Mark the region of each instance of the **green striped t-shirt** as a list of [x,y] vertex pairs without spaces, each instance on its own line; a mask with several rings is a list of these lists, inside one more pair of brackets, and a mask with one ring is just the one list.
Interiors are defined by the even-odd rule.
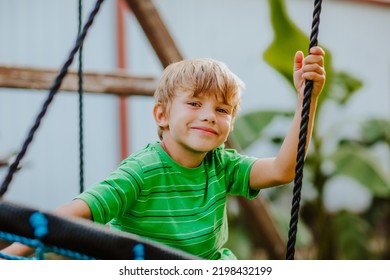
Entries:
[[259,191],[252,191],[249,187],[249,176],[251,167],[256,159],[238,154],[235,150],[227,149],[220,147],[208,153],[202,164],[195,168],[187,168],[175,162],[163,149],[158,142],[147,146],[124,160],[118,168],[105,180],[95,184],[77,198],[84,200],[90,207],[94,221],[103,224],[110,223],[111,227],[136,234],[142,237],[150,239],[187,252],[205,259],[219,259],[235,257],[230,251],[223,248],[228,236],[226,205],[227,194],[240,195],[251,199],[257,195]]

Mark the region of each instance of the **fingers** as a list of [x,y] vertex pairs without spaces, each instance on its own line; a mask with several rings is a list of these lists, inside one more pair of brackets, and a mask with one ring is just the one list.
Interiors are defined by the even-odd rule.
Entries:
[[320,81],[324,81],[325,79],[326,73],[324,68],[318,64],[314,63],[316,64],[312,64],[304,65],[302,68],[302,78],[306,79],[307,80]]
[[312,47],[309,51],[310,54],[316,55],[325,56],[325,52],[324,51],[321,47],[315,46],[316,47]]
[[311,47],[310,54],[303,60],[304,65],[309,64],[318,64],[321,66],[325,65],[324,64],[324,60],[325,52],[319,47],[313,47],[312,49]]
[[316,73],[322,75],[326,72],[325,71],[323,67],[316,63],[312,64],[308,64],[304,65],[302,69],[303,71],[303,75],[307,73]]
[[304,80],[313,80],[314,84],[312,92],[313,96],[318,96],[321,92],[324,85],[325,84],[326,74],[324,66],[324,57],[325,53],[322,48],[318,47],[314,47],[310,49],[310,53],[305,57],[301,51],[296,52],[294,59],[294,84],[298,91],[298,92],[303,93],[305,86]]
[[314,47],[310,49],[310,54],[306,57],[305,57],[303,61],[302,72],[302,77],[306,79],[317,81],[322,80],[325,75],[324,62],[324,58],[325,52],[319,47]]
[[297,51],[294,58],[294,71],[298,70],[302,68],[303,64],[304,55],[302,51]]
[[306,80],[311,80],[315,82],[320,82],[324,81],[325,77],[325,73],[310,72],[306,72],[302,74],[302,77]]
[[[308,56],[304,57],[304,55],[302,51],[297,51],[294,58],[294,71],[299,70],[304,67],[308,65],[316,64],[323,68],[324,64],[324,57],[325,53],[322,48],[318,47],[314,47],[310,49],[310,53]],[[301,70],[306,71],[315,71],[319,73],[318,70],[313,70],[313,68],[309,67]]]

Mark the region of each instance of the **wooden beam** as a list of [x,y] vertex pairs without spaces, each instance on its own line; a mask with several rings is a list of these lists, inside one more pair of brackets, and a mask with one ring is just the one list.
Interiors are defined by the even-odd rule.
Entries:
[[258,247],[262,247],[266,248],[268,254],[269,259],[281,260],[285,258],[285,243],[279,230],[276,224],[272,218],[269,210],[268,203],[262,196],[259,196],[255,199],[251,200],[241,197],[237,197],[239,203],[244,211],[246,216],[249,217],[250,224],[248,226],[250,230],[254,245]]
[[[83,87],[85,92],[94,93],[99,93],[112,94],[122,96],[131,96],[135,95],[146,96],[153,96],[155,90],[158,82],[156,78],[152,77],[138,77],[130,76],[123,71],[119,71],[114,73],[83,72]],[[58,70],[51,69],[8,66],[0,66],[0,87],[33,89],[44,90],[48,90],[52,85],[57,75]],[[60,90],[65,91],[78,92],[78,74],[74,71],[69,71],[62,83]]]
[[183,58],[173,39],[159,14],[152,1],[150,0],[126,0],[131,10],[137,19],[161,63],[165,67],[174,62],[182,60]]
[[[265,248],[268,254],[270,259],[284,259],[285,255],[285,243],[279,230],[272,218],[269,210],[268,201],[264,199],[260,194],[256,199],[251,200],[241,197],[234,197],[238,202],[242,210],[243,210],[246,221],[249,221],[248,226],[254,246],[259,248],[261,247]],[[242,152],[240,148],[234,145],[233,141],[229,138],[225,144],[227,148],[233,148],[240,152]]]
[[389,7],[390,5],[390,0],[347,0],[345,1],[355,2],[359,2],[365,4],[373,4],[385,6]]

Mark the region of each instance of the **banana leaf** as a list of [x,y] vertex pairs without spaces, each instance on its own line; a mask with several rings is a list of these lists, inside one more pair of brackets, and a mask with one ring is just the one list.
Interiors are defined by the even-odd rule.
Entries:
[[377,160],[368,149],[362,146],[352,145],[345,143],[336,150],[330,157],[336,167],[332,176],[344,175],[358,182],[363,186],[364,186],[375,196],[385,198],[390,197],[390,177],[384,172],[383,168],[379,165]]
[[286,116],[290,117],[294,114],[290,112],[272,111],[256,111],[243,114],[237,118],[235,122],[234,129],[231,133],[230,136],[231,141],[237,146],[244,150],[261,137],[262,134],[265,128],[273,121],[275,117]]

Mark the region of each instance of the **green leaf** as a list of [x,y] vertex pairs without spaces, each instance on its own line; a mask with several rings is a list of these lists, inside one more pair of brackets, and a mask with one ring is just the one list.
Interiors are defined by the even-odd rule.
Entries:
[[333,220],[334,222],[335,230],[337,233],[335,236],[337,245],[338,259],[356,260],[357,259],[369,259],[370,257],[369,245],[367,241],[367,237],[369,233],[370,226],[366,221],[359,217],[345,211],[343,211],[336,214]]
[[330,92],[329,93],[329,98],[330,98],[336,101],[340,104],[344,105],[355,92],[362,87],[362,82],[359,80],[353,77],[349,74],[345,72],[341,71],[339,72],[334,73],[334,78],[332,82],[332,88]]
[[[308,36],[296,26],[292,20],[288,16],[286,10],[285,5],[283,0],[269,0],[269,4],[271,11],[271,21],[274,32],[274,40],[264,53],[263,57],[267,63],[280,73],[290,84],[294,88],[293,79],[293,64],[296,51],[300,50],[304,51],[308,49],[310,40]],[[331,62],[331,55],[329,51],[323,48],[326,53],[325,60],[325,66],[327,74],[327,81],[324,87],[323,92],[320,96],[318,105],[320,105],[322,99],[326,98],[329,86],[332,81],[333,72]]]
[[275,117],[282,116],[292,116],[292,112],[270,111],[256,111],[254,112],[250,112],[237,117],[235,122],[234,129],[230,136],[234,144],[238,145],[241,149],[245,149],[257,140],[261,136],[263,131],[272,121]]
[[347,143],[338,148],[330,158],[335,163],[335,170],[333,176],[338,175],[345,175],[357,181],[368,189],[374,196],[381,197],[390,197],[390,180],[382,168],[378,165],[378,161],[367,148],[355,145],[350,145]]
[[367,143],[368,144],[373,144],[377,142],[382,141],[386,143],[390,146],[390,120],[384,119],[371,119],[363,123],[362,127],[363,141]]
[[292,72],[293,68],[293,60],[296,50],[306,50],[309,45],[309,38],[299,29],[296,26],[288,16],[285,7],[284,1],[280,0],[270,0],[269,3],[271,11],[271,21],[274,32],[274,40],[264,53],[264,60],[268,63],[287,79],[288,82],[293,86]]

